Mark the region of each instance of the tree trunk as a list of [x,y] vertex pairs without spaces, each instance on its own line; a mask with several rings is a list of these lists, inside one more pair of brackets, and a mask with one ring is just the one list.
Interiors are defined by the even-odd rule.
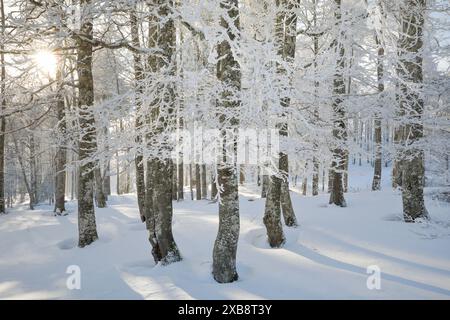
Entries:
[[[278,44],[278,53],[285,62],[293,63],[295,56],[296,28],[297,19],[296,14],[291,11],[295,7],[291,2],[283,0],[276,4],[282,9],[277,15],[276,32],[276,36]],[[288,155],[284,152],[280,152],[279,164],[278,166],[281,176],[280,189],[279,192],[276,180],[280,178],[275,175],[271,176],[269,188],[275,188],[274,193],[266,199],[266,211],[271,211],[277,204],[281,205],[284,221],[287,226],[297,226],[297,222],[290,198],[289,185],[289,174]],[[287,122],[282,122],[278,124],[279,128],[279,133],[281,137],[288,137],[288,126]],[[281,105],[283,109],[289,108],[290,102],[290,97],[281,97]],[[280,64],[277,69],[280,74],[284,74],[286,72]],[[278,210],[267,214],[270,216],[278,213]],[[279,198],[273,203],[275,196]],[[270,186],[274,182],[276,186]],[[267,223],[266,227],[272,225]],[[268,230],[268,234],[272,232]]]
[[313,160],[313,167],[312,186],[312,194],[313,196],[317,196],[319,193],[319,163],[316,157],[314,157]]
[[202,166],[201,186],[202,192],[202,199],[207,199],[207,173],[206,166],[204,163]]
[[[334,42],[337,54],[337,59],[333,84],[333,96],[335,96],[333,103],[334,120],[333,121],[333,135],[336,145],[333,150],[333,157],[331,169],[330,171],[331,175],[332,186],[329,203],[343,207],[347,206],[344,197],[343,174],[345,170],[345,151],[343,148],[346,138],[345,108],[343,102],[342,97],[345,93],[345,87],[343,74],[345,65],[345,52],[343,43],[339,39],[335,39]],[[335,0],[335,4],[336,6],[334,14],[337,28],[341,28],[342,21],[341,12],[341,0]],[[339,37],[343,38],[342,31]]]
[[35,133],[31,132],[29,140],[30,158],[29,156],[30,172],[30,182],[31,192],[32,196],[30,196],[30,200],[33,199],[33,205],[35,205],[39,202],[38,197],[38,190],[37,171],[36,156],[35,139],[34,134]]
[[94,170],[95,188],[95,196],[96,206],[99,208],[105,208],[106,206],[106,199],[105,195],[103,191],[103,181],[101,173],[100,167],[97,166]]
[[423,122],[422,117],[424,110],[424,103],[422,95],[416,88],[422,88],[423,78],[423,71],[422,67],[423,61],[423,36],[424,18],[426,6],[426,0],[406,0],[401,11],[401,29],[398,47],[399,65],[397,69],[398,75],[400,79],[400,107],[405,113],[407,120],[404,128],[408,138],[403,141],[405,149],[401,157],[403,213],[406,222],[413,222],[418,218],[427,218],[428,214],[425,207],[423,190],[424,186],[425,173],[424,166],[424,152],[417,144],[423,136]]
[[201,177],[200,166],[201,165],[197,164],[195,166],[195,176],[196,194],[196,200],[201,200]]
[[[221,133],[223,141],[222,151],[218,171],[218,182],[223,188],[220,193],[219,210],[219,227],[217,237],[215,241],[213,253],[213,276],[216,281],[220,283],[227,283],[235,281],[239,278],[236,269],[236,257],[240,225],[237,167],[235,160],[237,153],[237,144],[236,137],[233,137],[233,141],[226,141],[226,134],[225,129],[232,129],[236,130],[238,125],[238,119],[234,118],[230,119],[225,119],[225,115],[219,115]],[[234,58],[229,41],[234,41],[236,37],[235,30],[240,30],[238,0],[225,0],[220,3],[221,8],[227,10],[227,17],[220,17],[220,25],[225,29],[230,40],[222,40],[217,47],[217,53],[220,58],[217,63],[217,77],[219,81],[230,87],[236,92],[240,92],[241,88],[241,75],[239,63]],[[219,108],[230,109],[232,110],[239,107],[241,103],[229,90],[221,92],[221,97],[217,102]],[[231,157],[225,153],[226,148],[225,144],[232,145],[234,154]],[[234,29],[229,26],[229,21],[233,21]],[[230,120],[231,126],[226,124],[227,120]]]
[[269,186],[270,180],[268,175],[264,174],[262,178],[262,185],[261,194],[261,198],[266,198],[267,195],[267,191]]
[[[382,126],[380,110],[377,110],[375,115],[374,126],[375,155],[374,168],[374,173],[372,185],[372,191],[381,190],[382,159]],[[378,92],[380,95],[380,99],[383,104],[382,96],[384,89],[384,46],[382,45],[378,35],[375,35],[375,41],[378,47],[377,58],[377,70]],[[379,107],[383,107],[382,103]]]
[[[66,177],[66,173],[65,169],[67,156],[67,151],[65,146],[60,143],[57,148],[55,160],[56,181],[55,186],[55,203],[54,212],[57,214],[61,214],[66,211],[65,206]],[[65,137],[66,131],[65,109],[64,96],[62,92],[62,86],[64,74],[64,59],[59,56],[56,77],[58,94],[57,95],[56,110],[58,122],[58,134]]]
[[172,200],[172,181],[171,177],[174,171],[173,161],[170,159],[161,161],[157,160],[155,162],[154,181],[153,204],[155,219],[155,232],[157,244],[160,255],[160,260],[163,265],[169,264],[181,260],[181,256],[177,246],[173,237],[172,228],[172,217],[173,213]]
[[78,116],[78,120],[81,131],[81,135],[79,143],[79,158],[80,164],[78,182],[78,209],[79,247],[83,247],[90,244],[98,239],[96,227],[94,203],[93,199],[94,169],[95,165],[94,161],[90,158],[96,150],[96,136],[94,115],[91,109],[94,102],[94,93],[92,67],[93,49],[92,51],[93,25],[91,7],[92,3],[91,0],[80,0],[80,4],[83,14],[81,24],[81,31],[85,36],[77,39],[77,68],[79,83]]
[[214,173],[212,173],[211,178],[211,200],[216,200],[217,194],[218,193],[216,181],[216,177]]
[[285,239],[282,227],[281,220],[281,210],[280,212],[281,204],[281,189],[282,179],[276,177],[272,177],[269,182],[268,190],[263,221],[265,225],[269,244],[272,248],[276,248],[280,247],[285,243]]
[[[24,184],[27,192],[28,193],[30,198],[29,205],[30,210],[34,210],[34,203],[35,203],[34,199],[34,195],[31,188],[29,183],[27,177],[20,149],[19,149],[16,137],[13,135],[12,137],[14,144],[17,158],[20,166]],[[20,203],[24,202],[23,201],[23,197],[21,197]]]
[[[154,158],[147,161],[146,202],[145,204],[146,214],[145,218],[147,227],[149,231],[149,239],[152,246],[152,252],[155,262],[160,262],[164,265],[181,260],[181,256],[173,236],[172,229],[172,220],[173,210],[172,203],[173,183],[174,165],[172,159],[158,159]],[[160,47],[163,57],[152,55],[149,58],[149,66],[152,72],[165,71],[170,76],[174,76],[174,69],[173,62],[176,43],[175,28],[174,20],[171,16],[171,10],[173,6],[173,1],[156,0],[158,16],[165,23],[162,25],[157,25],[158,19],[156,15],[150,18],[149,36],[150,40],[149,47]],[[169,116],[160,112],[160,106],[156,101],[152,107],[151,118],[148,120],[157,123],[154,134],[162,133],[167,127],[174,109],[175,101],[175,95],[174,88],[170,85],[165,88],[168,92],[164,98],[164,103],[168,108]],[[162,151],[170,151],[166,145]]]
[[173,165],[172,182],[172,200],[178,200],[177,195],[177,188],[178,184],[177,183],[177,171],[178,167],[176,163],[176,161]]
[[184,198],[184,166],[181,157],[180,162],[178,165],[178,200],[183,200]]
[[[4,113],[6,106],[6,75],[5,56],[3,52],[4,48],[3,41],[0,41],[0,214],[6,213],[5,206],[5,141],[6,121]],[[1,9],[0,13],[1,33],[3,39],[5,32],[5,19],[4,0],[0,0]]]
[[194,200],[193,183],[194,185],[193,176],[192,164],[189,164],[189,186],[190,190],[191,200]]

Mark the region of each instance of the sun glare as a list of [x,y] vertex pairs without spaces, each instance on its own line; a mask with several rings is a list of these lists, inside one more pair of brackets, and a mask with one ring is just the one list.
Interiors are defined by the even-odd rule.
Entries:
[[33,59],[39,71],[49,76],[54,76],[56,69],[57,60],[55,56],[52,52],[45,50],[41,50],[37,52],[33,55]]

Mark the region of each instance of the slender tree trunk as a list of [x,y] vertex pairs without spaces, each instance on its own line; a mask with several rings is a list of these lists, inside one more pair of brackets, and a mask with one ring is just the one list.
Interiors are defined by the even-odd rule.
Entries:
[[94,115],[91,109],[94,102],[94,93],[92,67],[93,50],[92,45],[93,33],[92,4],[91,0],[80,0],[80,4],[83,14],[81,24],[81,31],[85,36],[78,39],[77,58],[77,68],[79,83],[78,116],[78,120],[81,131],[81,135],[79,143],[79,158],[80,162],[78,182],[78,209],[79,247],[83,247],[90,244],[98,239],[96,227],[94,203],[93,199],[94,169],[95,164],[91,157],[96,150],[96,136]]
[[110,167],[110,163],[109,160],[105,169],[105,172],[103,176],[103,192],[105,195],[106,200],[108,200],[108,196],[112,195],[111,194],[111,186]]
[[267,194],[267,192],[269,185],[269,176],[265,174],[263,174],[262,179],[262,185],[261,194],[261,198],[266,198]]
[[[238,119],[233,117],[230,119],[225,119],[225,115],[219,115],[221,133],[223,141],[221,158],[217,174],[218,176],[218,182],[223,188],[220,193],[219,212],[219,228],[213,251],[213,276],[216,281],[220,283],[228,283],[238,280],[238,274],[236,270],[236,257],[240,225],[237,167],[235,160],[237,153],[237,140],[234,136],[231,141],[227,141],[226,129],[236,130],[238,125]],[[227,10],[227,17],[220,17],[220,25],[226,30],[229,40],[223,40],[218,44],[217,49],[218,56],[222,58],[217,61],[217,79],[237,92],[241,91],[241,75],[239,63],[235,59],[230,45],[228,41],[233,41],[236,37],[235,30],[240,30],[238,0],[225,0],[220,3],[221,8]],[[219,108],[230,109],[230,112],[239,107],[241,103],[237,99],[230,91],[223,91],[220,98],[217,102]],[[227,145],[232,146],[233,152],[232,156],[226,154]],[[234,25],[232,29],[229,24],[230,20]],[[230,120],[231,126],[226,124],[227,120]]]
[[306,196],[307,194],[307,182],[308,184],[307,180],[308,181],[306,176],[305,175],[302,181],[302,195]]
[[[34,198],[34,194],[31,189],[30,184],[28,181],[22,156],[21,155],[21,150],[19,149],[16,137],[13,135],[12,137],[14,144],[17,158],[20,166],[24,184],[27,192],[28,193],[30,198],[29,205],[30,210],[34,210],[34,204],[35,202]],[[24,202],[23,201],[23,197],[21,197],[21,199],[20,203]]]
[[[3,41],[0,41],[0,214],[6,213],[5,206],[5,141],[6,121],[5,117],[4,112],[6,108],[6,75],[5,56],[3,52],[4,48]],[[0,12],[0,17],[1,29],[0,34],[3,38],[5,34],[5,19],[4,0],[0,0],[1,9]]]
[[[423,38],[424,18],[426,6],[426,0],[405,0],[401,12],[401,28],[398,46],[399,65],[397,69],[398,75],[400,79],[400,108],[405,111],[406,118],[406,123],[404,128],[408,138],[403,141],[405,149],[402,153],[401,165],[402,175],[402,186],[403,214],[406,222],[413,222],[419,218],[427,218],[428,214],[425,207],[423,190],[424,186],[425,173],[424,166],[424,152],[417,144],[423,136],[423,123],[422,116],[424,112],[424,102],[421,92],[423,81]],[[419,92],[415,89],[419,87]]]
[[103,191],[103,181],[101,173],[100,167],[97,166],[94,170],[95,188],[95,196],[96,206],[99,208],[105,208],[106,206],[106,199],[105,195]]
[[[375,128],[374,129],[375,151],[374,173],[372,185],[372,191],[381,190],[382,159],[382,129],[381,116],[380,111],[377,111],[375,117],[374,124]],[[377,71],[378,91],[380,95],[380,101],[383,102],[381,95],[384,91],[384,48],[380,41],[377,34],[375,36],[375,41],[378,47],[377,58]],[[381,108],[383,105],[378,106]]]
[[39,202],[38,195],[38,176],[37,172],[36,153],[36,149],[34,133],[32,132],[30,135],[29,143],[30,153],[29,161],[30,165],[30,182],[31,190],[33,197],[33,205],[35,205]]
[[218,193],[216,181],[216,177],[214,173],[212,173],[211,178],[211,200],[216,200],[217,194]]
[[[183,155],[180,151],[179,157],[178,172],[178,200],[183,200],[184,198],[184,168],[183,159]],[[182,118],[180,118],[179,123],[181,132],[184,128],[184,122]],[[180,138],[180,142],[179,140],[180,145],[183,145],[183,136],[181,133]]]
[[201,165],[197,164],[195,166],[195,176],[196,194],[196,200],[201,200],[201,177],[200,166]]
[[184,166],[182,161],[180,158],[180,162],[178,165],[178,200],[183,200],[184,198]]
[[194,200],[193,183],[194,185],[193,176],[192,164],[189,164],[189,186],[190,190],[191,200]]
[[[56,181],[55,190],[55,202],[54,213],[61,214],[66,211],[65,206],[66,178],[66,173],[65,169],[67,157],[67,152],[66,147],[62,145],[58,145],[55,160]],[[62,90],[62,86],[64,74],[64,59],[59,56],[56,77],[58,94],[57,92],[56,110],[58,122],[58,133],[63,137],[66,133],[65,107],[64,96]]]
[[[315,79],[314,84],[314,96],[315,104],[314,117],[317,122],[319,119],[319,112],[317,104],[318,104],[317,100],[319,92],[318,90],[320,85],[318,80],[318,61],[317,61],[319,53],[319,35],[315,34],[313,36],[314,67],[314,75]],[[317,140],[314,143],[313,169],[312,182],[312,195],[315,196],[319,194],[319,169],[318,150],[319,146]],[[316,29],[317,25],[317,0],[313,0],[313,25]]]
[[202,167],[201,184],[202,194],[202,199],[207,199],[207,174],[206,165],[204,164],[200,167]]
[[[343,174],[345,170],[345,152],[343,144],[345,143],[346,137],[346,128],[345,109],[342,98],[345,93],[344,75],[345,57],[344,45],[338,38],[334,41],[337,54],[337,58],[335,74],[333,84],[333,96],[335,96],[333,103],[334,120],[333,121],[333,135],[336,145],[333,150],[333,157],[331,169],[330,171],[331,175],[332,186],[329,203],[343,207],[347,206],[344,197]],[[341,0],[335,0],[335,4],[336,6],[334,14],[336,22],[336,26],[340,29],[342,24],[341,9]],[[342,37],[342,31],[340,31],[340,37]]]

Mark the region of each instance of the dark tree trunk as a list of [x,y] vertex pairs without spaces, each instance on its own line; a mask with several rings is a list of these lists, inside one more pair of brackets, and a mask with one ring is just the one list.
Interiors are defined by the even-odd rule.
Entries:
[[160,255],[160,260],[163,265],[169,264],[181,260],[181,256],[173,236],[172,229],[172,217],[173,213],[172,200],[172,179],[170,179],[173,174],[173,161],[169,159],[161,161],[156,160],[155,164],[155,170],[153,174],[154,180],[153,204],[155,219],[155,232],[157,245]]
[[196,200],[201,200],[201,177],[200,166],[201,165],[197,164],[195,166],[195,176],[196,194]]
[[[183,159],[183,155],[180,151],[179,157],[178,172],[178,184],[177,188],[178,194],[178,200],[183,200],[184,198],[184,168]],[[182,117],[179,121],[180,125],[180,130],[182,131],[184,127],[184,123]],[[183,145],[183,138],[181,134],[180,137],[180,142],[179,140],[180,145]]]
[[[152,159],[147,163],[146,200],[145,206],[146,212],[146,222],[149,233],[149,239],[152,246],[152,252],[156,262],[160,262],[164,265],[181,260],[181,256],[173,236],[172,229],[172,221],[173,209],[172,205],[174,165],[172,159]],[[164,23],[163,25],[157,25],[157,16],[152,16],[150,22],[150,47],[158,47],[162,50],[163,57],[151,56],[149,63],[152,72],[162,71],[167,72],[169,76],[173,76],[175,68],[173,64],[176,41],[175,40],[175,26],[173,18],[171,16],[171,10],[173,6],[173,1],[166,1],[158,0],[154,2],[158,5],[157,9],[158,15]],[[173,114],[175,102],[176,102],[174,88],[170,85],[165,88],[168,92],[164,97],[164,103],[168,108],[168,115],[161,114],[159,104],[155,103],[152,107],[152,116],[150,121],[158,121],[153,133],[157,134],[161,133],[168,127],[169,117]],[[171,152],[167,148],[161,151],[166,151]]]
[[423,190],[425,177],[424,162],[424,153],[422,149],[415,144],[423,137],[423,122],[422,117],[424,110],[424,103],[422,95],[416,88],[422,88],[423,80],[423,71],[422,67],[423,61],[423,36],[424,18],[426,6],[426,0],[406,0],[401,11],[401,28],[398,46],[399,65],[397,69],[400,80],[400,108],[405,111],[406,123],[404,128],[407,138],[402,142],[405,149],[401,157],[403,213],[406,222],[413,222],[418,218],[427,218],[428,214],[425,207]]
[[191,200],[194,200],[193,183],[194,185],[193,176],[192,164],[189,164],[189,186],[190,190]]
[[[55,169],[56,173],[55,184],[55,202],[54,213],[61,214],[66,211],[65,206],[66,173],[65,169],[67,156],[67,151],[65,146],[60,143],[57,148],[55,160]],[[58,90],[56,106],[56,110],[58,122],[58,134],[62,136],[66,134],[65,108],[64,97],[62,90],[62,86],[64,74],[64,59],[59,56],[56,76],[56,80],[58,85]]]
[[96,204],[98,208],[105,208],[106,206],[106,197],[103,191],[103,179],[101,174],[101,170],[97,162],[97,166],[94,170],[95,188],[95,198]]
[[261,198],[266,198],[267,194],[268,187],[270,182],[269,180],[270,180],[268,175],[264,174],[262,177],[262,183],[261,194]]
[[[333,84],[333,97],[334,95],[333,106],[334,117],[333,124],[333,135],[336,145],[332,151],[333,153],[333,159],[330,172],[332,185],[329,203],[344,207],[346,206],[344,195],[343,174],[345,170],[345,151],[343,145],[346,140],[346,126],[345,109],[342,98],[345,93],[345,86],[343,73],[345,65],[345,52],[343,43],[339,39],[335,39],[334,43],[337,54],[337,59]],[[341,0],[335,0],[335,4],[336,6],[334,14],[336,25],[340,30],[342,24],[341,7]],[[342,29],[339,36],[343,38]]]
[[183,200],[184,198],[184,166],[182,161],[180,158],[180,162],[178,165],[178,200]]
[[202,192],[202,199],[207,199],[207,173],[206,166],[204,163],[202,166],[201,186]]
[[212,174],[211,177],[211,200],[216,200],[217,195],[218,191],[217,189],[216,178],[215,174]]
[[178,200],[177,195],[177,185],[177,170],[178,168],[175,162],[173,165],[172,182],[172,200]]
[[30,155],[29,159],[30,171],[30,184],[32,197],[30,194],[30,202],[32,199],[33,205],[35,205],[39,202],[38,195],[38,178],[36,158],[36,149],[34,133],[33,132],[30,134],[29,143]]
[[92,70],[92,64],[93,52],[92,48],[93,28],[91,0],[80,0],[80,5],[84,14],[81,23],[81,31],[85,36],[77,39],[77,68],[79,83],[78,87],[79,91],[78,108],[78,120],[81,131],[81,135],[79,143],[79,158],[80,162],[78,182],[78,209],[79,247],[83,247],[90,244],[98,239],[96,227],[94,203],[93,199],[94,169],[95,163],[91,157],[96,150],[96,136],[94,115],[91,109],[94,102],[94,90]]
[[[372,185],[372,191],[381,190],[382,159],[382,126],[380,110],[377,110],[375,117],[374,124],[374,132],[375,150],[374,173]],[[375,36],[375,41],[378,47],[377,56],[377,72],[378,92],[380,95],[380,101],[383,103],[382,95],[384,91],[384,47],[379,38],[377,34]],[[382,4],[379,4],[382,13],[383,13]],[[381,108],[384,106],[381,103],[379,106]]]
[[[15,136],[14,135],[12,136],[15,149],[16,155],[20,166],[24,185],[25,185],[26,190],[29,195],[30,198],[29,205],[30,210],[34,210],[34,202],[35,204],[34,198],[34,194],[32,191],[30,184],[29,184],[25,169],[23,159],[21,155],[21,150],[20,150]],[[24,202],[24,197],[22,192],[20,203]]]
[[[278,214],[279,209],[274,210],[275,206],[280,205],[286,226],[297,226],[297,222],[290,198],[289,185],[289,178],[288,155],[284,152],[280,152],[279,165],[278,166],[281,176],[281,180],[279,190],[276,182],[280,177],[273,175],[270,179],[269,188],[275,188],[271,196],[267,196],[266,205],[265,216],[272,216]],[[276,29],[276,37],[278,44],[278,53],[286,63],[292,63],[295,57],[296,30],[297,16],[290,10],[294,9],[294,5],[290,2],[283,0],[276,3],[282,10],[277,14]],[[280,137],[287,137],[288,133],[288,127],[287,122],[282,122],[278,124],[279,130]],[[281,106],[285,109],[289,108],[290,104],[290,97],[281,97]],[[286,72],[280,64],[278,71],[281,75]],[[277,233],[278,231],[267,230],[267,234]],[[265,227],[275,227],[274,224],[268,223]],[[275,200],[275,204],[271,202]],[[278,199],[273,198],[278,196]]]
[[281,220],[281,210],[280,212],[281,204],[281,189],[282,179],[276,177],[272,177],[269,182],[267,197],[265,208],[264,216],[263,220],[265,225],[269,244],[272,248],[276,248],[281,247],[285,243],[285,239],[282,227]]
[[[213,276],[216,281],[220,283],[228,283],[238,280],[238,274],[236,270],[236,257],[240,226],[239,209],[237,166],[234,159],[237,153],[237,142],[235,136],[232,141],[226,141],[226,129],[237,129],[238,123],[237,118],[225,119],[225,115],[220,115],[221,131],[223,141],[221,159],[218,170],[218,182],[223,188],[220,193],[219,212],[219,227],[217,237],[215,241],[213,253]],[[222,58],[217,62],[217,79],[237,92],[241,91],[241,75],[239,63],[235,60],[228,40],[222,40],[217,47],[218,56]],[[220,3],[221,8],[227,10],[228,17],[220,17],[220,25],[225,29],[230,40],[233,41],[236,37],[234,29],[240,30],[238,0],[225,0]],[[240,106],[240,101],[229,91],[223,91],[220,98],[217,102],[219,109],[229,109],[232,111]],[[230,156],[225,153],[227,148],[226,144],[232,145],[234,156]],[[233,21],[234,28],[229,27],[229,21]],[[231,128],[226,124],[227,120],[230,120]]]
[[[3,52],[4,48],[3,41],[0,41],[0,115],[0,181],[0,214],[6,213],[5,206],[5,141],[6,121],[4,113],[6,106],[6,75],[5,56]],[[0,0],[1,9],[0,13],[1,33],[2,39],[5,33],[5,19],[4,0]]]
[[112,195],[111,194],[111,186],[110,167],[110,163],[109,160],[105,169],[105,172],[103,176],[103,192],[105,196],[106,200],[108,200],[108,196]]

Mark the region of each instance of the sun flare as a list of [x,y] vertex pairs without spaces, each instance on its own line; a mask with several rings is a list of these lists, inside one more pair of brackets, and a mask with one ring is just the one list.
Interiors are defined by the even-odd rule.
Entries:
[[41,51],[37,51],[33,56],[33,59],[39,71],[44,73],[44,74],[52,76],[55,74],[57,61],[56,57],[51,51],[45,50],[39,50]]

